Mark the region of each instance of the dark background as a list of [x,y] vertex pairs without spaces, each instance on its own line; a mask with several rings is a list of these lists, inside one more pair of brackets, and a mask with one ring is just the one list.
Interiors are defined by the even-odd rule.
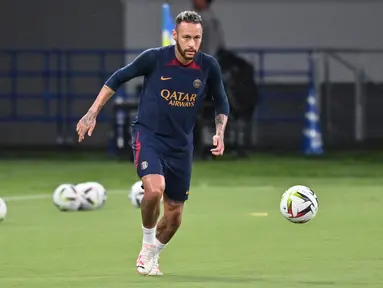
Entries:
[[[75,123],[85,112],[97,94],[104,80],[115,70],[125,64],[123,50],[128,47],[126,31],[125,7],[122,1],[67,1],[58,3],[46,0],[29,1],[15,0],[3,0],[0,4],[0,32],[2,36],[0,44],[0,92],[0,146],[23,147],[55,146],[59,143],[66,142],[75,146]],[[302,137],[303,121],[306,97],[309,88],[304,77],[285,81],[266,81],[262,89],[264,97],[254,122],[254,145],[258,147],[299,150]],[[369,147],[383,139],[381,124],[382,91],[378,84],[364,83],[363,87],[366,97],[366,136],[363,143],[354,143],[355,107],[354,94],[355,83],[351,81],[334,81],[327,87],[321,80],[320,90],[321,100],[322,131],[327,148],[338,147]],[[93,137],[85,142],[85,146],[105,148],[113,137],[113,103],[107,103]],[[247,53],[254,61],[256,69],[259,69],[258,53]],[[137,24],[137,29],[145,29],[145,21]],[[73,74],[82,71],[90,71],[89,75]],[[272,93],[279,94],[279,97],[272,97]],[[80,54],[78,50],[89,50]],[[15,51],[24,51],[16,55]],[[135,42],[131,47],[137,47]],[[17,57],[17,63],[12,63]]]

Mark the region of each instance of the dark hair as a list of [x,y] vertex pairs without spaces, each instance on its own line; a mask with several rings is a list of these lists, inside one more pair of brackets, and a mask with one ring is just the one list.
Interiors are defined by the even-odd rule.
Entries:
[[182,11],[176,18],[176,25],[178,25],[182,22],[190,23],[195,24],[202,24],[202,18],[197,12],[193,11]]

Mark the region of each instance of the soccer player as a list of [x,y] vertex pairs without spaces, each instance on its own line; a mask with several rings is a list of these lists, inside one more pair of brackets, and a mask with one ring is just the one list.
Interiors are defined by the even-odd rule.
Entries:
[[[224,133],[228,118],[229,108],[227,97],[223,85],[221,71],[218,63],[212,56],[199,52],[203,32],[201,16],[195,12],[185,11],[176,16],[176,26],[171,34],[177,45],[149,49],[140,54],[133,62],[115,72],[105,83],[90,109],[77,125],[79,141],[83,140],[86,133],[91,136],[96,124],[96,118],[101,109],[122,84],[137,76],[145,76],[137,117],[132,124],[132,143],[137,173],[143,182],[144,192],[141,208],[143,237],[142,246],[136,263],[137,273],[145,275],[162,275],[158,261],[160,252],[172,238],[180,226],[184,204],[188,198],[192,167],[193,143],[193,129],[196,123],[198,110],[202,104],[205,97],[213,97],[216,109],[216,133],[213,138],[212,154],[218,156],[224,154]],[[164,200],[164,213],[162,218],[158,221],[162,195]],[[209,95],[205,95],[205,89],[209,85]]]

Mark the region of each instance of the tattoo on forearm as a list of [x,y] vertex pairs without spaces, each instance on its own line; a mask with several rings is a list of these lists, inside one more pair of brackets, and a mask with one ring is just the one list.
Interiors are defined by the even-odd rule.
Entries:
[[215,121],[216,129],[217,133],[221,133],[223,134],[225,130],[226,121],[225,119],[225,115],[221,114],[220,114],[215,117]]
[[215,122],[216,126],[221,125],[223,125],[223,119],[222,115],[217,115],[215,119]]

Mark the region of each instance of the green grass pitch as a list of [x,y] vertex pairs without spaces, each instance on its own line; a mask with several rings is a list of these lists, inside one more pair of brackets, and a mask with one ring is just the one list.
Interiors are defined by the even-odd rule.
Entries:
[[[8,197],[8,218],[0,224],[0,288],[65,288],[196,287],[222,288],[229,287],[295,288],[304,287],[362,287],[366,288],[383,287],[383,162],[340,158],[310,160],[297,158],[256,155],[249,161],[228,161],[195,162],[190,197],[186,205],[182,226],[168,247],[164,250],[160,262],[164,277],[145,277],[136,275],[135,263],[142,239],[139,210],[132,207],[128,199],[128,189],[137,178],[131,163],[97,160],[1,160],[0,165],[1,197]],[[52,204],[51,196],[55,187],[62,183],[75,183],[85,181],[100,181],[109,191],[108,203],[100,210],[88,212],[59,212]],[[295,184],[307,185],[316,192],[319,200],[319,212],[314,220],[306,224],[293,224],[284,219],[279,212],[279,200],[284,190]],[[250,213],[268,213],[268,216],[256,217]],[[34,197],[41,194],[48,196]]]

